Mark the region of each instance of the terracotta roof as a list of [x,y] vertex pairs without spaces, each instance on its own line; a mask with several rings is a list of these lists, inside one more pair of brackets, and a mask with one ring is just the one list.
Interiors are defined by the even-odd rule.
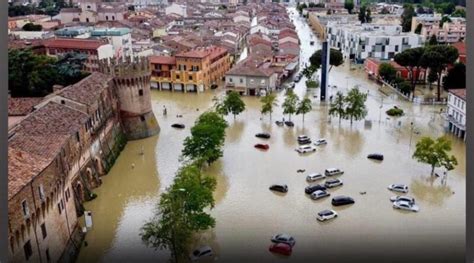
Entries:
[[91,105],[97,101],[102,91],[108,87],[109,83],[113,78],[111,76],[103,74],[104,73],[95,72],[78,82],[65,88],[56,94],[57,95],[86,105]]
[[81,9],[79,8],[61,8],[60,13],[81,13]]
[[248,76],[254,76],[267,77],[271,76],[273,73],[272,69],[261,67],[262,63],[260,63],[256,60],[254,60],[251,56],[235,65],[232,69],[227,72],[226,75]]
[[176,58],[171,56],[150,56],[149,58],[151,63],[154,64],[162,64],[175,65],[176,63]]
[[9,146],[8,153],[8,201],[12,198],[37,175],[41,173],[50,163],[44,158],[39,155],[33,155],[23,151],[14,149]]
[[27,97],[23,98],[8,98],[8,115],[11,116],[24,116],[32,112],[34,106],[40,103],[43,99],[42,97]]
[[106,42],[99,40],[77,39],[61,39],[57,38],[59,39],[49,39],[44,41],[44,43],[45,47],[50,48],[55,48],[76,49],[81,49],[96,50],[101,46],[107,44]]
[[464,100],[466,100],[466,89],[453,89],[449,90],[449,93],[451,93],[460,98]]
[[462,55],[466,55],[466,49],[465,42],[456,42],[458,43],[454,43],[451,45],[457,49],[460,56]]

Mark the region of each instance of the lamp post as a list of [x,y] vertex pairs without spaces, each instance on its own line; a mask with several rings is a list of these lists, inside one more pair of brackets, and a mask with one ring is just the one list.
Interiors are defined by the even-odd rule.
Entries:
[[410,143],[409,144],[411,150],[412,139],[413,133],[414,123],[412,122],[409,124],[411,125],[410,136]]

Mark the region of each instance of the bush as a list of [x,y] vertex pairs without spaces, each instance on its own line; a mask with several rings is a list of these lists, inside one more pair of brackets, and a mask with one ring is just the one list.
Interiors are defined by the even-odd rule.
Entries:
[[318,82],[317,82],[313,80],[307,80],[306,83],[307,88],[318,88],[319,86]]
[[412,87],[409,83],[405,82],[403,82],[399,84],[398,87],[401,92],[407,94],[405,93],[410,93],[412,89]]
[[386,113],[387,115],[392,116],[402,116],[404,113],[405,112],[401,109],[397,108],[393,108],[386,111]]

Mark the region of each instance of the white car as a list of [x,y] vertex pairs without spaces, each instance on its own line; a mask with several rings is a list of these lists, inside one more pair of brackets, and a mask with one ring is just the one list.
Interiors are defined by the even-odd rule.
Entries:
[[305,145],[301,146],[296,149],[295,149],[298,153],[302,153],[315,152],[316,150],[316,148],[310,145]]
[[333,210],[323,210],[317,214],[317,220],[322,221],[324,221],[332,219],[337,217],[338,216],[336,212]]
[[327,140],[325,139],[319,139],[315,141],[314,144],[316,146],[325,145],[327,144]]
[[408,186],[403,184],[392,184],[388,186],[388,189],[393,191],[398,192],[407,193],[408,191]]
[[343,170],[336,168],[329,168],[325,170],[325,175],[327,176],[331,176],[343,174],[344,172]]
[[393,208],[405,210],[416,212],[420,211],[419,210],[419,207],[417,205],[409,203],[410,202],[402,201],[397,201],[393,203]]
[[338,179],[330,179],[325,182],[325,187],[330,188],[331,188],[343,185],[343,184],[342,180]]
[[299,135],[297,138],[298,141],[310,140],[310,138],[306,135]]
[[329,193],[324,190],[317,190],[314,192],[310,194],[312,195],[310,195],[313,200],[315,200],[330,196],[330,193]]
[[213,253],[211,247],[207,246],[203,246],[193,251],[191,255],[190,256],[191,261],[196,261],[204,257],[212,257],[213,255]]
[[312,182],[325,178],[325,175],[318,173],[311,173],[313,174],[309,174],[306,178],[307,183],[308,182]]
[[390,199],[391,202],[403,201],[407,202],[411,204],[415,204],[415,199],[413,197],[405,196],[392,196]]

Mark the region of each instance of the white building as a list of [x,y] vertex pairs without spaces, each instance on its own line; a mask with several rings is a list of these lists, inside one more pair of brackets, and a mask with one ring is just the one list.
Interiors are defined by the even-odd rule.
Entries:
[[127,28],[97,28],[91,31],[91,37],[106,38],[111,45],[114,47],[115,57],[125,57],[133,55],[132,42],[131,31]]
[[453,89],[449,90],[448,99],[448,107],[447,112],[448,116],[447,121],[447,129],[456,136],[462,138],[464,141],[466,137],[465,135],[466,133],[466,89]]
[[336,49],[341,50],[344,55],[359,62],[361,62],[370,57],[387,60],[393,58],[398,53],[411,48],[419,47],[423,44],[423,40],[421,36],[413,33],[402,33],[402,28],[398,25],[372,24],[360,24],[356,25],[350,24],[341,24],[331,23],[327,25],[326,31],[330,47]]
[[184,5],[182,5],[174,3],[173,4],[165,8],[165,13],[166,15],[175,14],[179,15],[183,17],[187,17],[187,7]]

